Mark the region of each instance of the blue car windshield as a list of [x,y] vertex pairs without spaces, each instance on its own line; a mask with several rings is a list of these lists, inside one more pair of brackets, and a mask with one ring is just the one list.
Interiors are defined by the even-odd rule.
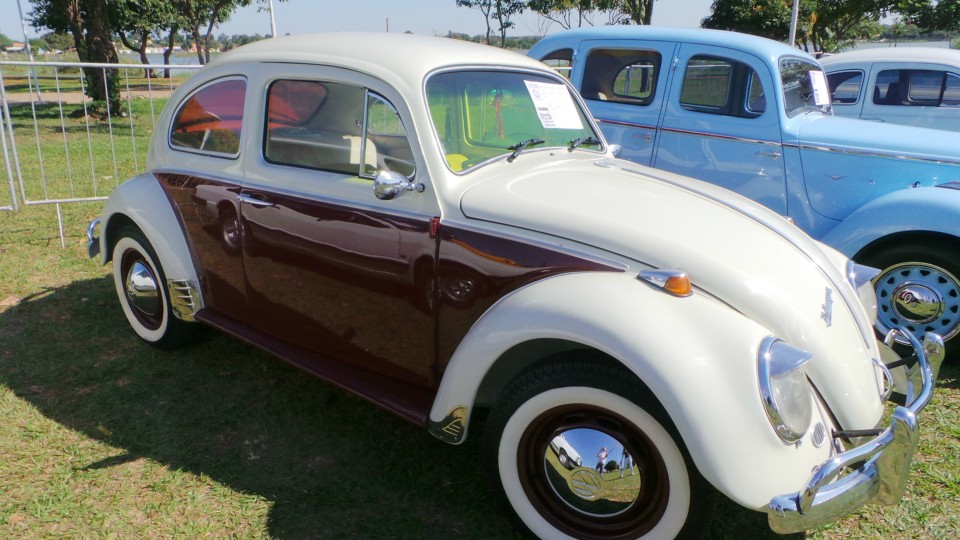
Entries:
[[818,64],[804,59],[791,57],[780,59],[780,72],[783,94],[785,111],[790,118],[802,112],[813,110],[829,113],[831,109],[831,99],[824,72]]

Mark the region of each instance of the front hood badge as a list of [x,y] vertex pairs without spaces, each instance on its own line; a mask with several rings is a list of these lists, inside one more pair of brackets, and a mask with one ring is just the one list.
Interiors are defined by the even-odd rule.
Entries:
[[825,290],[825,301],[822,305],[821,317],[825,322],[827,327],[830,327],[832,324],[832,315],[833,305],[832,294],[833,292],[828,286]]

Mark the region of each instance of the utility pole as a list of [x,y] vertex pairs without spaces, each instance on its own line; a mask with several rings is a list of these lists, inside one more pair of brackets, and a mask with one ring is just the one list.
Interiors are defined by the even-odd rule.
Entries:
[[270,17],[270,21],[271,37],[273,38],[277,37],[276,23],[275,18],[273,6],[273,0],[269,0],[268,4],[268,8]]
[[791,21],[790,34],[790,46],[795,46],[796,42],[796,34],[798,22],[798,18],[799,6],[800,0],[793,0],[792,5]]

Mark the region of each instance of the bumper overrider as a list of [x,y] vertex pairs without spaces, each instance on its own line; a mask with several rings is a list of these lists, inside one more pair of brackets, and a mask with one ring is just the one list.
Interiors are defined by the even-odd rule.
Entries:
[[905,489],[914,451],[919,439],[917,414],[932,400],[935,380],[944,356],[943,338],[933,333],[927,333],[922,342],[909,332],[894,329],[888,336],[888,344],[897,333],[907,339],[914,350],[916,361],[907,368],[906,388],[896,390],[904,393],[905,405],[899,406],[893,411],[890,425],[872,440],[833,457],[819,466],[803,490],[773,498],[766,510],[770,528],[780,534],[800,532],[833,522],[852,513],[866,503],[894,504],[900,500]]

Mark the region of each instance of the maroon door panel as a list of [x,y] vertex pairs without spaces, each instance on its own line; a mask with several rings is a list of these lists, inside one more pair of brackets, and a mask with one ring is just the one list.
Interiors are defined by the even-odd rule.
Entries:
[[422,386],[432,386],[435,361],[433,313],[427,300],[434,272],[435,241],[429,236],[429,222],[271,193],[243,192],[244,257],[252,322],[256,330],[316,353]]
[[156,174],[168,196],[176,207],[191,249],[204,297],[205,307],[215,310],[238,321],[247,322],[247,311],[245,285],[241,254],[240,235],[237,207],[238,186],[188,175],[170,174]]

